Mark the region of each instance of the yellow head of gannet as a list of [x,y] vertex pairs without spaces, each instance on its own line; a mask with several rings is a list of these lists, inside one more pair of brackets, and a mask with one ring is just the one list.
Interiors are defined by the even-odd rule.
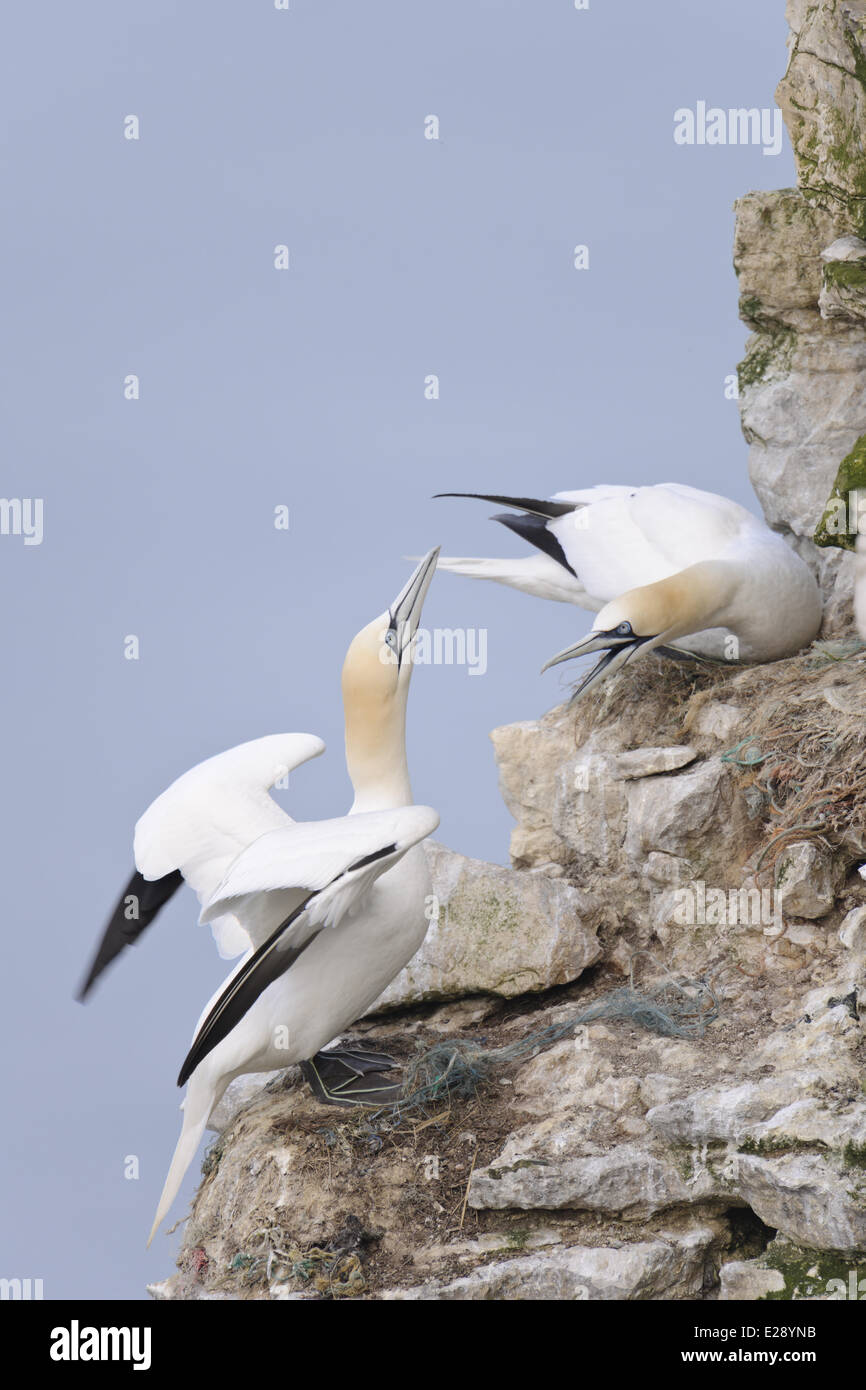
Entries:
[[632,589],[607,604],[599,611],[592,630],[585,638],[563,650],[544,665],[543,671],[570,659],[600,651],[606,653],[576,689],[575,698],[624,665],[639,652],[647,652],[699,630],[725,624],[724,616],[736,591],[738,575],[735,567],[724,562],[702,562],[654,583]]
[[389,608],[361,630],[351,642],[344,662],[342,677],[347,765],[356,796],[352,810],[372,810],[411,804],[412,799],[405,748],[406,708],[413,663],[414,643],[426,594],[435,572],[439,551],[438,546],[424,557]]

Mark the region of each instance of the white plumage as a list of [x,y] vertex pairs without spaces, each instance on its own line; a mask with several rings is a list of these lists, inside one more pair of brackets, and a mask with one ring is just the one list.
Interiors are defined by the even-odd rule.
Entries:
[[588,637],[558,655],[554,662],[602,649],[608,650],[581,690],[637,654],[667,643],[697,655],[748,661],[774,660],[797,651],[815,636],[821,621],[820,593],[812,573],[786,542],[742,506],[724,497],[676,483],[639,487],[605,485],[556,495],[547,501],[484,496],[519,509],[495,518],[537,546],[540,553],[517,560],[440,559],[438,568],[473,577],[492,579],[537,596],[570,603],[600,614]]
[[[309,925],[336,926],[363,905],[369,888],[382,871],[382,860],[377,859],[350,873],[348,868],[381,853],[383,848],[393,844],[401,853],[434,831],[439,817],[430,807],[412,805],[391,811],[363,812],[334,819],[290,824],[264,833],[239,854],[201,911],[200,921],[207,924],[229,910],[244,924],[251,898],[289,892],[316,892],[316,901],[308,906],[303,916]],[[249,934],[258,945],[256,927]]]
[[[209,1115],[234,1077],[252,1071],[266,1071],[311,1059],[370,1007],[421,945],[429,923],[423,911],[431,883],[420,841],[438,826],[439,815],[429,807],[409,806],[393,810],[352,814],[332,820],[288,824],[261,836],[237,857],[201,914],[203,922],[230,909],[259,949],[244,957],[204,1010],[180,1081],[188,1079],[182,1130],[163,1189],[149,1241],[166,1214],[200,1142]],[[207,1037],[208,1024],[223,999],[228,1001],[230,1027],[221,1035],[218,1018]],[[229,997],[248,969],[251,999]]]
[[[356,1079],[389,1070],[392,1061],[376,1054],[320,1051],[367,1010],[419,948],[428,927],[427,900],[432,889],[421,841],[438,826],[438,814],[429,807],[413,805],[405,749],[405,718],[414,642],[426,593],[436,567],[438,547],[424,558],[390,607],[353,638],[342,670],[347,762],[356,797],[347,816],[314,822],[296,822],[268,795],[292,770],[325,751],[323,741],[310,734],[284,734],[255,739],[202,762],[172,783],[139,818],[135,832],[136,874],[108,924],[81,995],[143,929],[184,878],[196,890],[222,955],[245,953],[203,1012],[178,1082],[188,1081],[181,1134],[167,1175],[150,1238],[166,1214],[199,1143],[209,1114],[231,1080],[241,1074],[318,1061],[315,1077],[324,1098],[353,1103]],[[349,1069],[332,1092],[323,1082],[324,1069],[338,1060]],[[141,899],[140,919],[132,930],[124,908],[129,892]],[[359,1098],[371,1093],[366,1083],[356,1088]]]
[[[135,825],[134,854],[137,869],[146,880],[157,880],[178,868],[203,903],[209,899],[238,854],[262,834],[294,823],[268,793],[292,771],[325,751],[325,743],[313,734],[289,733],[264,736],[207,759],[178,778],[151,804]],[[209,918],[220,955],[230,960],[260,942],[253,916],[245,928],[234,914]]]

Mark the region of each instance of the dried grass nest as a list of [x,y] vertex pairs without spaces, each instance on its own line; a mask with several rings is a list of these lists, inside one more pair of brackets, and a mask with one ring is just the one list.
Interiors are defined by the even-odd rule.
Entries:
[[723,759],[739,770],[743,789],[750,788],[766,819],[766,851],[773,857],[793,838],[819,840],[853,860],[866,856],[866,645],[856,640],[816,642],[803,654],[772,663],[742,668],[704,660],[682,663],[652,656],[626,669],[575,707],[578,742],[598,725],[635,718],[636,711],[651,743],[688,736],[702,710],[710,703],[728,703],[742,710],[735,743],[721,754]]

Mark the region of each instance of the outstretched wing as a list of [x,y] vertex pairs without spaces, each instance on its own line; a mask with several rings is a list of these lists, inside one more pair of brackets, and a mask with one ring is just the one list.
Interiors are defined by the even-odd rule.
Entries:
[[[210,896],[239,852],[261,835],[274,828],[294,824],[269,794],[269,790],[304,762],[324,752],[323,740],[309,734],[278,734],[250,741],[202,762],[176,780],[147,809],[136,824],[134,845],[136,872],[108,922],[79,997],[84,998],[106,966],[142,933],[184,878],[203,901]],[[230,913],[211,924],[221,956],[238,956],[257,942]],[[124,908],[129,895],[139,896],[139,919],[127,920]]]
[[665,578],[711,554],[719,555],[734,542],[744,526],[755,525],[755,519],[737,502],[681,484],[667,483],[641,487],[606,484],[556,494],[549,500],[514,498],[492,494],[439,494],[443,496],[466,496],[508,505],[516,511],[492,517],[532,545],[538,554],[527,560],[440,559],[439,568],[474,577],[492,579],[539,596],[563,600],[594,610],[628,590]]
[[299,895],[295,906],[230,979],[201,1024],[179,1074],[178,1085],[183,1085],[205,1056],[239,1023],[262,992],[289,969],[320,931],[335,926],[362,907],[375,880],[439,825],[439,815],[429,807],[411,806],[394,810],[356,814],[332,820],[302,823],[266,833],[239,856],[200,915],[203,922],[227,910],[237,912],[243,921],[252,901],[292,893]]
[[97,978],[126,946],[133,944],[184,881],[180,871],[173,871],[157,881],[147,881],[139,872],[135,871],[115,906],[93,959],[87,975],[76,997],[83,1002]]

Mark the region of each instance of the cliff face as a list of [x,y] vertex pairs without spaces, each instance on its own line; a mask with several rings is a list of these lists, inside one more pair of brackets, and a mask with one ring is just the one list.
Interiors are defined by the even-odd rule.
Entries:
[[[739,279],[741,317],[752,330],[739,371],[741,414],[752,482],[770,525],[790,535],[800,553],[816,568],[828,598],[825,633],[841,632],[850,621],[853,532],[838,506],[858,485],[866,490],[866,124],[866,0],[788,0],[787,15],[790,27],[788,68],[776,92],[793,146],[798,172],[798,188],[747,195],[737,203],[734,260]],[[838,504],[828,514],[825,509],[832,492]]]
[[852,1270],[866,1271],[866,886],[858,871],[866,856],[866,660],[850,629],[847,538],[824,509],[845,460],[844,482],[857,475],[858,442],[866,432],[866,316],[858,278],[866,253],[866,116],[864,100],[866,0],[793,1],[789,69],[777,93],[798,155],[799,188],[747,196],[738,203],[735,252],[743,318],[753,330],[741,370],[741,407],[754,485],[768,516],[818,569],[828,593],[828,641],[786,662],[745,670],[645,659],[578,704],[492,733],[503,795],[515,819],[511,870],[471,861],[436,844],[428,848],[440,912],[420,953],[355,1032],[410,1064],[429,1051],[464,1084],[431,1092],[400,1113],[359,1114],[319,1107],[292,1071],[236,1083],[210,1121],[217,1134],[186,1231],[177,1274],[150,1290],[158,1298],[594,1299],[845,1298]]

